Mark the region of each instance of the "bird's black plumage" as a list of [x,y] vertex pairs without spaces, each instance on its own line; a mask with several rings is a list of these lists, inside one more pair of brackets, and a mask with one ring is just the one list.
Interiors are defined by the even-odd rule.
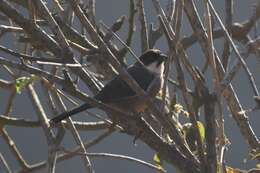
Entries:
[[[129,74],[139,85],[142,89],[146,91],[148,89],[155,78],[156,74],[151,72],[147,69],[144,67],[157,61],[157,65],[159,65],[166,60],[166,56],[162,54],[159,50],[157,50],[151,49],[153,50],[149,50],[139,57],[139,60],[143,63],[137,62],[128,68],[127,70]],[[107,83],[104,87],[98,94],[94,96],[94,98],[105,103],[110,104],[116,103],[120,104],[120,101],[124,102],[128,98],[133,98],[136,94],[130,86],[123,80],[118,76],[115,76],[111,81]],[[57,123],[66,118],[72,115],[83,111],[87,109],[92,108],[92,106],[86,103],[76,108],[71,110],[72,111],[65,112],[56,117],[51,120],[52,122]],[[159,91],[159,86],[158,88],[158,93]]]
[[[133,96],[136,95],[136,94],[130,86],[123,80],[118,76],[117,76],[109,82],[95,97],[95,99],[99,100],[105,103],[107,103],[126,98],[127,97]],[[128,72],[139,85],[142,89],[146,90],[154,78],[154,76],[155,74],[150,73],[148,70],[140,66],[135,65],[127,69]],[[110,91],[115,89],[116,87],[116,94],[113,92]],[[143,74],[146,78],[146,80],[143,80]]]

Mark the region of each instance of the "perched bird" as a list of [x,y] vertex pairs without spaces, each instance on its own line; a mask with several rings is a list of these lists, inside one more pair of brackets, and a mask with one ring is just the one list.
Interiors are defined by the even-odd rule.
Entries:
[[[127,68],[127,71],[143,90],[147,93],[149,97],[145,96],[140,96],[123,80],[119,76],[115,76],[111,81],[107,83],[99,93],[94,96],[95,99],[100,101],[106,104],[111,105],[117,107],[121,110],[124,110],[130,112],[135,112],[139,113],[144,111],[148,107],[147,103],[149,98],[154,98],[162,88],[163,82],[164,65],[167,58],[160,50],[154,49],[149,49],[143,54],[139,57],[140,62],[138,61],[131,66]],[[69,111],[62,113],[56,117],[50,120],[53,123],[57,123],[75,114],[94,107],[89,104],[85,103],[80,106],[73,109]]]

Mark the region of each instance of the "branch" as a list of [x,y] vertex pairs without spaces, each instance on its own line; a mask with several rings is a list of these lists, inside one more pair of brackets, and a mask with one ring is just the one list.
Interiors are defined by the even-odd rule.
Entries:
[[[225,22],[226,26],[225,26],[227,29],[230,35],[233,36],[231,35],[231,31],[230,29],[232,25],[233,11],[234,11],[233,8],[233,0],[226,0],[225,3]],[[227,38],[225,38],[225,42],[224,43],[222,56],[223,66],[226,71],[227,69],[229,64],[230,54],[230,47],[229,42]]]
[[145,12],[144,7],[144,0],[139,0],[138,2],[137,0],[137,4],[139,15],[139,20],[141,27],[141,34],[140,32],[141,36],[140,38],[141,40],[141,48],[142,52],[143,52],[149,48],[148,33],[147,28],[147,24]]
[[51,13],[48,9],[46,5],[42,0],[37,0],[39,1],[32,1],[32,2],[40,12],[44,15],[48,22],[48,24],[50,27],[52,31],[55,36],[55,38],[63,50],[64,53],[62,57],[64,59],[68,58],[72,58],[73,56],[70,48],[68,42],[65,37],[59,26],[51,14]]
[[128,156],[121,155],[117,154],[103,153],[88,153],[86,154],[90,157],[95,157],[99,158],[99,157],[103,158],[107,158],[105,157],[121,160],[126,160],[132,162],[134,162],[140,165],[148,167],[148,168],[162,172],[164,172],[165,173],[166,171],[160,168],[159,167],[145,161],[135,158]]
[[28,55],[21,53],[16,52],[13,50],[7,48],[1,45],[0,46],[0,50],[16,57],[16,58],[20,58],[20,59],[22,58],[26,60],[32,61],[36,61],[37,64],[37,61],[44,62],[49,62],[62,63],[63,61],[62,59],[54,58],[38,57],[36,57]]
[[[249,144],[252,149],[258,148],[259,144],[258,138],[257,138],[250,125],[246,114],[239,114],[238,112],[242,110],[243,110],[241,105],[238,99],[236,94],[233,89],[232,85],[229,84],[227,88],[223,94],[225,98],[227,101],[228,105],[233,117],[235,120],[239,128],[242,135],[246,140]],[[207,35],[204,31],[204,29],[200,21],[192,0],[185,0],[185,11],[191,24],[192,28],[197,36],[198,36],[198,40],[200,45],[204,51],[206,48],[205,44],[207,39]],[[225,72],[221,62],[218,56],[217,57],[215,53],[217,68],[219,72],[220,78],[223,78]]]
[[[83,143],[78,131],[74,125],[71,118],[69,117],[66,121],[68,124],[70,130],[74,139],[78,146],[82,149],[84,153],[86,153],[86,149]],[[85,156],[81,156],[83,162],[87,172],[89,173],[93,173],[94,171],[92,165],[88,156],[86,154]],[[66,110],[66,108],[57,92],[53,93],[56,99],[57,104],[62,112],[65,112]]]
[[[68,58],[62,59],[65,64],[67,60],[71,63],[78,63],[74,60],[72,52],[68,49],[66,49],[66,51],[62,50],[58,43],[40,28],[39,27],[38,25],[31,25],[31,24],[30,20],[26,19],[23,15],[17,12],[17,10],[10,6],[8,2],[5,0],[1,1],[0,2],[0,10],[13,20],[16,23],[24,29],[32,38],[34,42],[33,43],[43,44],[43,46],[49,50],[54,53],[54,55],[58,58],[63,58],[63,55]],[[85,84],[91,88],[92,92],[96,93],[99,89],[99,88],[93,80],[85,70],[81,68],[73,68],[72,71],[76,74],[82,79]]]
[[216,97],[215,98],[214,94],[209,94],[208,91],[207,92],[204,96],[204,103],[205,123],[206,125],[205,130],[205,134],[207,147],[206,148],[207,156],[206,154],[207,162],[206,168],[207,172],[213,173],[217,171],[218,170],[217,151],[217,131],[215,107]]
[[[183,96],[189,112],[192,118],[191,117],[193,124],[194,122],[195,128],[193,129],[196,129],[197,123],[194,111],[191,105],[188,92],[187,93],[187,89],[182,68],[180,64],[179,56],[181,56],[184,63],[186,59],[187,61],[187,56],[184,51],[182,46],[177,42],[175,35],[167,19],[163,10],[162,9],[158,0],[153,0],[154,7],[155,7],[157,12],[160,16],[159,15],[159,19],[161,23],[161,27],[165,33],[166,37],[168,41],[169,47],[173,47],[175,48],[171,50],[173,50],[177,49],[180,54],[177,55],[180,55],[176,56],[174,51],[170,51],[172,57],[173,55],[175,58],[176,63],[175,63],[177,71],[177,77],[181,86],[182,90],[182,94]],[[181,143],[177,143],[179,142],[175,141],[181,148],[183,153],[184,152],[187,156],[188,158],[193,159],[193,157],[196,161],[196,157],[195,159],[194,156],[190,151],[189,148],[186,148],[186,142],[182,140],[179,140],[183,142]],[[197,77],[196,72],[192,66],[190,66],[189,70],[194,71],[194,72],[190,73],[194,76],[194,79],[198,81]],[[198,141],[201,140],[198,134],[197,137]],[[178,139],[175,136],[174,138],[170,137],[174,140]],[[201,150],[201,157],[203,152]],[[201,142],[199,146],[202,146]],[[199,134],[198,132],[195,133]],[[185,63],[188,64],[190,63]]]
[[66,38],[82,46],[83,47],[87,48],[94,51],[92,52],[98,51],[97,45],[96,47],[93,43],[92,43],[85,37],[79,33],[78,32],[78,31],[72,28],[73,27],[69,25],[62,20],[59,16],[55,15],[54,17],[59,26],[64,34],[65,34]]
[[0,131],[1,135],[6,143],[7,143],[8,147],[14,156],[19,165],[24,169],[28,169],[29,167],[28,163],[26,161],[21,154],[17,147],[15,143],[9,135],[5,128],[3,128],[1,127]]
[[17,24],[23,28],[25,32],[29,34],[35,43],[39,43],[50,50],[52,52],[58,57],[62,57],[61,54],[62,51],[57,42],[43,31],[38,25],[31,25],[31,23],[29,19],[27,19],[20,13],[15,9],[5,0],[1,0],[0,3],[0,9],[4,14],[10,18]]
[[64,79],[59,77],[55,75],[50,74],[50,73],[39,69],[30,65],[26,65],[21,63],[18,63],[13,61],[7,60],[4,58],[0,57],[0,64],[3,64],[16,69],[22,70],[31,74],[34,74],[38,76],[44,77],[51,81],[54,81],[54,79],[56,83],[63,85],[65,85],[65,81]]
[[[120,155],[116,154],[104,153],[87,153],[83,155],[86,155],[90,157],[97,158],[110,158],[122,160],[126,160],[132,162],[134,162],[140,165],[148,167],[148,168],[162,172],[167,172],[156,166],[152,164],[139,159],[128,156]],[[58,157],[58,161],[65,159],[63,158],[64,156],[67,160],[68,157],[72,157],[78,155],[82,155],[82,153],[76,153],[72,152],[67,154],[61,155]],[[46,162],[41,162],[37,164],[32,166],[33,167],[29,170],[27,171],[31,172],[35,170],[41,169],[42,168],[46,166]],[[18,173],[22,173],[24,171],[20,170],[22,171],[18,171]],[[70,155],[72,156],[69,156]]]
[[6,160],[0,151],[0,162],[1,160],[3,164],[5,169],[4,171],[8,172],[6,173],[11,173],[12,171]]
[[[18,127],[25,127],[34,128],[41,127],[41,125],[39,121],[34,121],[21,118],[10,117],[8,116],[0,115],[0,118],[1,124]],[[75,124],[76,129],[86,131],[92,131],[107,129],[110,125],[104,122],[105,121],[91,122],[87,122],[73,121],[74,126]],[[65,128],[69,128],[68,125],[68,123],[64,121],[62,121],[62,125],[63,124]]]
[[48,173],[53,173],[55,170],[57,156],[55,151],[54,150],[55,144],[54,144],[55,138],[54,134],[50,128],[49,128],[50,126],[46,115],[40,101],[36,92],[32,84],[29,84],[27,88],[28,90],[28,94],[32,102],[33,108],[34,108],[44,132],[47,142],[49,149],[50,147],[48,154]]
[[208,0],[210,9],[211,9],[213,13],[217,19],[221,27],[224,31],[225,34],[231,44],[232,47],[236,54],[238,58],[238,59],[242,65],[242,66],[246,72],[246,74],[247,74],[255,95],[255,96],[259,96],[259,93],[255,83],[254,76],[253,78],[252,74],[247,66],[247,65],[242,57],[239,52],[228,32],[225,27],[216,11],[213,6],[210,0]]
[[0,79],[0,88],[4,89],[11,90],[14,88],[14,83],[10,81],[5,81],[7,80]]
[[[130,4],[129,9],[129,13],[128,24],[129,22],[128,30],[128,34],[125,42],[128,47],[130,46],[132,41],[133,36],[135,29],[135,22],[134,18],[137,11],[135,7],[135,1],[133,0],[129,0]],[[123,47],[120,51],[119,49],[119,53],[118,53],[120,58],[122,59],[125,55],[126,54],[128,49],[127,48],[127,47]],[[121,61],[122,63],[122,60]]]

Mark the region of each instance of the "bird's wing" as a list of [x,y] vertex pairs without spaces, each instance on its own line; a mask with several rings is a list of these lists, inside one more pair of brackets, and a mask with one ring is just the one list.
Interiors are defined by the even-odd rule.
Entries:
[[[126,99],[126,98],[135,96],[136,94],[127,83],[118,76],[117,76],[109,82],[105,86],[95,97],[96,99],[101,101],[107,103],[120,100],[121,99]],[[127,68],[128,73],[133,77],[140,86],[142,88],[146,91],[153,80],[155,75],[146,69],[142,67],[134,66]]]

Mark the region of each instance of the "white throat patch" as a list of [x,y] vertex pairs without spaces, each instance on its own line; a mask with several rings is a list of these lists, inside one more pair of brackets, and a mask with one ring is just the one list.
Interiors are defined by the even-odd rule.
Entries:
[[146,65],[146,69],[148,69],[148,70],[161,76],[163,75],[164,70],[165,66],[164,68],[164,63],[163,62],[158,66],[157,67],[157,62],[155,62],[151,64],[147,66]]

